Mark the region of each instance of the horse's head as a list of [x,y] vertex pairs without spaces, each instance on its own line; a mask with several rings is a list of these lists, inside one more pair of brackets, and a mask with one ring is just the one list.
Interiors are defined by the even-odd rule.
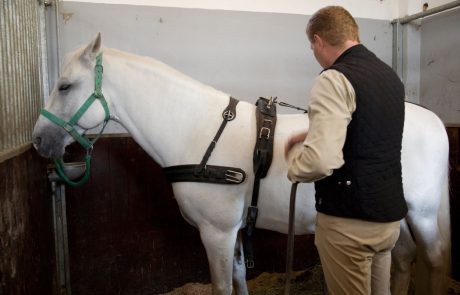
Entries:
[[[66,58],[62,73],[50,95],[47,103],[36,123],[33,133],[33,143],[39,154],[45,157],[57,159],[63,156],[66,146],[76,140],[84,146],[84,141],[87,139],[80,136],[87,130],[96,127],[108,119],[108,109],[105,100],[102,95],[100,82],[102,78],[102,66],[99,66],[101,56],[101,38],[99,33],[94,40],[84,48],[78,50]],[[99,78],[99,87],[97,81]]]

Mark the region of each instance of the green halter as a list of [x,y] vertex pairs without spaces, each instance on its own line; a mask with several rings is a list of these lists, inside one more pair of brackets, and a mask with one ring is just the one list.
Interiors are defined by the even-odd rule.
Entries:
[[[55,160],[56,170],[57,174],[68,184],[72,186],[79,186],[85,184],[89,178],[90,170],[91,153],[92,153],[93,146],[102,134],[110,118],[110,114],[107,102],[104,97],[101,90],[103,69],[102,62],[102,52],[96,57],[95,74],[95,91],[90,96],[71,118],[67,122],[46,110],[42,108],[41,115],[42,115],[57,125],[65,129],[86,151],[85,159],[86,167],[84,176],[78,181],[72,181],[64,174],[64,164],[62,159]],[[105,112],[105,116],[102,129],[99,133],[93,140],[89,140],[86,136],[79,134],[75,127],[75,125],[96,99],[99,100],[103,107]]]

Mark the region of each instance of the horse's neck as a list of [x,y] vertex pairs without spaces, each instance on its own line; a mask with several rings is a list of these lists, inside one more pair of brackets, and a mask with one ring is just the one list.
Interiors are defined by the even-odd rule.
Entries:
[[111,111],[139,144],[162,166],[166,166],[178,164],[188,161],[199,162],[203,152],[223,118],[219,115],[228,103],[228,95],[204,85],[153,59],[130,55],[112,50],[107,50],[104,56],[104,92],[111,104]]

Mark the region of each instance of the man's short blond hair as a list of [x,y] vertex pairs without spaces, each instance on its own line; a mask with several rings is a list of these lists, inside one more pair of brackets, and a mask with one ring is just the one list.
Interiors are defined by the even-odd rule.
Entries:
[[313,37],[315,34],[319,36],[332,46],[342,45],[347,40],[355,41],[359,42],[359,31],[357,23],[350,13],[342,7],[338,6],[329,6],[321,9],[314,14],[309,20],[306,31],[310,42],[315,42]]

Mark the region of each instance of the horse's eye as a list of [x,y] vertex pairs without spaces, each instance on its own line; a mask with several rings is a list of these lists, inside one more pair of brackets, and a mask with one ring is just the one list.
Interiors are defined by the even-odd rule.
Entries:
[[71,88],[71,84],[63,84],[59,86],[59,91],[66,91],[70,89]]

